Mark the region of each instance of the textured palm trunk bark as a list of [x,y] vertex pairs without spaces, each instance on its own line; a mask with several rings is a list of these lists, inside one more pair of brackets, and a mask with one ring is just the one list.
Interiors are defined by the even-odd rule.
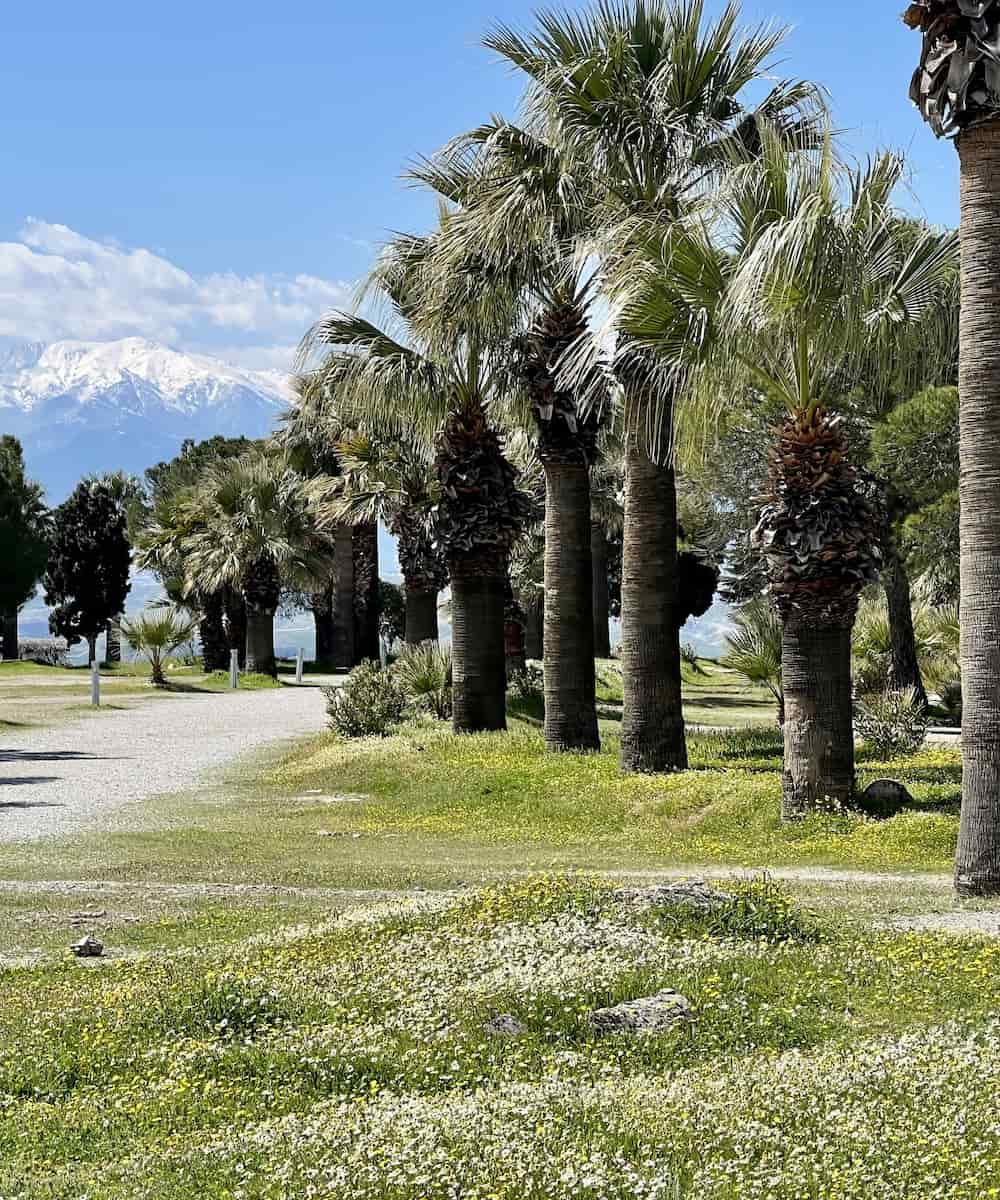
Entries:
[[784,767],[782,779],[782,819],[791,820],[811,813],[849,805],[853,796],[855,778],[851,662],[851,623],[820,620],[815,614],[792,615],[784,621],[782,644],[782,676],[784,699]]
[[379,569],[377,524],[365,523],[354,527],[354,575],[356,626],[355,633],[355,647],[356,663],[366,659],[378,660],[380,656],[379,633]]
[[958,894],[970,896],[1000,894],[1000,236],[1000,121],[994,120],[963,131],[958,141],[961,169],[961,228],[960,427],[961,659],[964,707],[962,729],[963,795],[955,877]]
[[595,701],[594,631],[589,469],[586,465],[546,463],[544,642],[545,743],[549,751],[595,750],[600,747]]
[[121,614],[109,620],[106,632],[106,648],[105,659],[110,664],[120,664],[122,659],[122,647]]
[[333,606],[333,664],[338,671],[350,670],[356,664],[355,647],[356,620],[355,615],[355,588],[353,532],[350,526],[337,527],[334,539]]
[[[242,596],[235,588],[227,587],[223,594],[223,619],[226,633],[227,649],[230,653],[235,650],[238,656],[238,664],[241,670],[246,667],[247,622],[246,607]],[[228,657],[224,668],[228,670],[229,662]]]
[[470,559],[452,559],[451,566],[453,689],[453,729],[457,734],[506,729],[505,609],[506,571],[490,555],[490,561],[483,562],[477,557]]
[[607,536],[603,526],[598,522],[591,522],[591,552],[593,583],[593,601],[594,653],[596,658],[610,658],[610,642],[608,578],[608,545]]
[[223,671],[229,667],[229,651],[223,617],[223,597],[218,593],[211,593],[203,596],[201,604],[201,618],[199,624],[199,635],[201,643],[203,667],[206,672]]
[[19,654],[18,643],[18,616],[16,612],[4,614],[2,618],[2,652],[0,658],[5,659],[17,659]]
[[504,629],[505,661],[505,674],[508,681],[516,675],[524,673],[527,668],[527,660],[525,630],[525,625],[519,616],[511,614],[508,609],[505,620]]
[[251,673],[257,673],[276,677],[277,673],[274,649],[274,620],[275,610],[268,610],[255,607],[248,603],[246,630],[247,641],[246,654],[246,670]]
[[625,523],[622,574],[622,635],[621,652],[624,682],[624,705],[621,754],[622,769],[632,772],[666,772],[688,768],[682,703],[679,628],[677,620],[677,504],[674,468],[652,462],[635,430],[627,437],[625,483]]
[[525,614],[525,653],[527,659],[542,660],[544,656],[544,592],[537,589],[519,594],[519,599]]
[[406,582],[405,587],[405,642],[410,645],[418,645],[424,641],[438,641],[438,594],[436,589],[430,589]]
[[899,556],[894,553],[883,569],[882,582],[886,594],[892,657],[892,687],[901,690],[913,690],[918,701],[926,707],[927,697],[918,662],[909,578],[904,565]]
[[334,622],[334,586],[331,578],[324,588],[310,595],[310,609],[313,615],[315,636],[315,662],[318,668],[325,670],[335,669],[334,654],[335,637]]

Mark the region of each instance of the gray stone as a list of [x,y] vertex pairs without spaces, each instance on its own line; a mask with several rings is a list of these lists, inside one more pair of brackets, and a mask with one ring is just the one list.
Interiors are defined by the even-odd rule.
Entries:
[[483,1028],[486,1033],[493,1036],[509,1038],[521,1037],[527,1033],[527,1026],[512,1014],[502,1014],[488,1020]]
[[85,958],[102,956],[104,951],[104,944],[91,935],[87,935],[78,942],[73,944],[70,948],[77,957]]
[[613,894],[614,900],[645,908],[662,907],[687,907],[705,911],[719,907],[732,899],[731,893],[713,888],[702,879],[641,888],[618,888]]
[[870,816],[888,818],[905,809],[913,804],[913,797],[901,782],[889,778],[873,781],[856,799],[856,805],[861,811]]
[[589,1019],[594,1029],[601,1033],[627,1032],[631,1033],[660,1032],[694,1020],[692,1008],[686,997],[672,990],[664,990],[652,996],[640,998],[611,1007],[597,1010],[591,1013]]

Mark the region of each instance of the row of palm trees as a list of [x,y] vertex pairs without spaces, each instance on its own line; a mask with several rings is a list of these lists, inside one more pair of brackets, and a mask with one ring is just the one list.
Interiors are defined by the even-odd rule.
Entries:
[[901,216],[892,201],[903,163],[888,153],[853,171],[841,164],[818,89],[800,80],[772,81],[755,101],[782,35],[771,27],[740,31],[735,3],[710,25],[698,0],[636,0],[601,4],[583,15],[543,14],[526,34],[497,27],[485,41],[528,80],[520,125],[499,118],[463,134],[408,173],[440,197],[440,220],[432,234],[393,240],[374,271],[365,297],[385,318],[333,313],[311,331],[303,359],[317,388],[376,425],[398,421],[435,446],[437,532],[448,563],[453,605],[457,728],[503,726],[501,621],[509,553],[528,518],[497,432],[529,429],[545,476],[545,738],[551,749],[590,749],[598,742],[593,700],[591,485],[602,427],[617,423],[624,459],[622,642],[625,700],[621,758],[625,770],[666,771],[687,766],[680,682],[676,452],[710,429],[725,404],[753,392],[779,398],[786,412],[758,534],[784,629],[787,690],[785,812],[792,815],[849,799],[854,780],[849,637],[861,589],[878,576],[880,513],[856,471],[832,403],[862,380],[868,388],[900,386],[900,362],[922,383],[953,366],[933,361],[954,312],[957,240]]
[[[526,77],[520,122],[495,118],[412,165],[409,177],[439,197],[439,221],[430,234],[398,236],[384,249],[363,292],[361,312],[328,314],[303,340],[298,402],[285,421],[268,473],[245,463],[211,475],[155,552],[179,553],[189,588],[239,587],[259,628],[253,659],[269,654],[264,629],[285,580],[329,578],[339,536],[353,522],[383,520],[398,537],[412,640],[434,633],[437,592],[446,579],[451,591],[456,731],[503,729],[505,668],[518,601],[510,567],[529,577],[543,554],[545,742],[554,751],[594,749],[599,743],[594,700],[594,518],[609,446],[618,446],[623,464],[621,600],[624,707],[621,764],[628,771],[663,772],[687,767],[678,634],[685,615],[678,559],[678,466],[707,454],[728,406],[762,395],[783,408],[756,537],[782,628],[785,752],[783,811],[788,818],[849,801],[854,784],[850,641],[861,592],[881,571],[883,514],[868,480],[853,465],[837,402],[858,386],[886,395],[950,380],[959,268],[957,238],[902,215],[892,199],[904,172],[900,157],[883,153],[858,169],[842,163],[820,92],[807,82],[769,76],[783,34],[770,26],[741,30],[735,2],[709,23],[700,0],[605,0],[583,14],[547,13],[526,33],[497,26],[484,42]],[[969,644],[991,665],[996,653],[996,588],[982,586],[962,601],[977,630],[967,644],[966,806],[957,880],[964,892],[999,888],[1000,675],[970,661]],[[986,497],[963,475],[963,534],[965,579],[986,583],[997,527]],[[972,39],[998,6],[925,0],[907,13],[934,40],[957,23]],[[984,464],[1000,439],[970,447],[966,429],[992,431],[987,372],[968,368],[975,408],[963,398],[963,462]],[[982,152],[968,209],[982,220],[991,149],[977,121],[961,129]],[[243,535],[248,510],[275,545],[267,559]],[[983,306],[966,269],[963,322]],[[974,336],[989,347],[993,325],[979,321]]]

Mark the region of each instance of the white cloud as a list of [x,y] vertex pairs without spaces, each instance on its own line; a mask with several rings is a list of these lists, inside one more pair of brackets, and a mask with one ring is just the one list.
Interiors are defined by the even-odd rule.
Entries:
[[246,365],[288,365],[290,351],[311,323],[328,309],[351,306],[351,284],[312,276],[237,275],[234,271],[195,276],[148,249],[126,249],[113,242],[90,239],[65,226],[30,218],[16,241],[0,243],[0,335],[43,342],[62,339],[105,340],[138,335],[190,350],[226,351]]

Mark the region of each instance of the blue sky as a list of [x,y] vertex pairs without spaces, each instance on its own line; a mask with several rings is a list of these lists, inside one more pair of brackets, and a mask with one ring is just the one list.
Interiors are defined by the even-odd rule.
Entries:
[[[406,161],[496,111],[513,112],[520,86],[477,42],[493,19],[525,26],[534,6],[517,0],[384,0],[379,4],[309,0],[286,4],[223,0],[150,5],[107,0],[86,6],[61,1],[5,8],[0,79],[0,141],[8,166],[0,196],[0,336],[106,338],[138,332],[186,348],[209,349],[254,365],[278,365],[310,316],[346,297],[388,229],[418,228],[431,219],[432,204],[397,178]],[[829,88],[837,122],[859,154],[886,143],[906,151],[914,175],[908,206],[938,223],[957,218],[957,162],[952,146],[932,140],[905,97],[919,42],[898,20],[904,0],[747,0],[745,20],[774,19],[794,25],[780,71],[812,78]]]

